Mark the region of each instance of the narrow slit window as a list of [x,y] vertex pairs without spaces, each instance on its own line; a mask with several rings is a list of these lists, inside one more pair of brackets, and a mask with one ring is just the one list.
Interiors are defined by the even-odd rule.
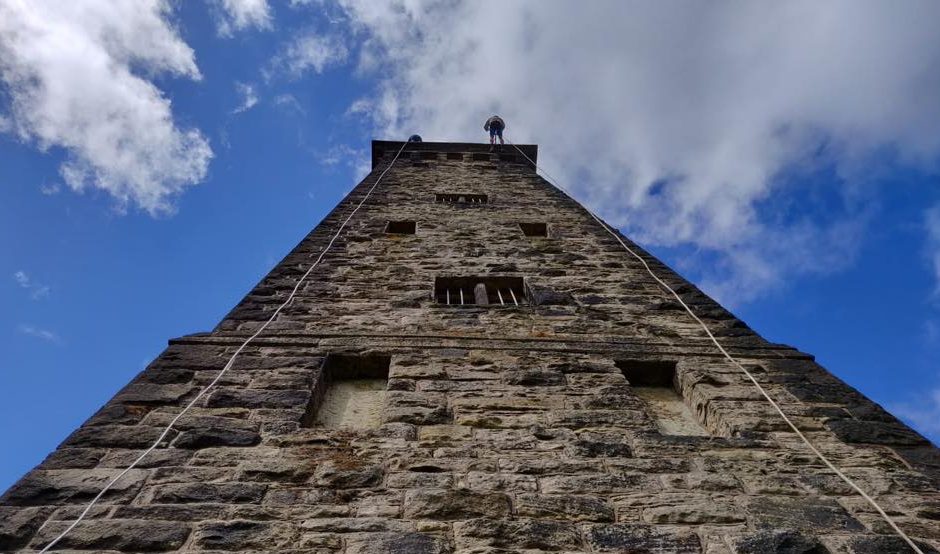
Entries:
[[464,157],[463,153],[457,152],[450,152],[446,154],[447,161],[448,160],[456,160],[461,161],[465,158]]
[[453,306],[471,305],[482,306],[486,305],[493,306],[514,307],[529,303],[522,277],[437,277],[435,281],[435,299],[438,304]]
[[421,159],[424,160],[437,160],[438,158],[438,153],[436,152],[422,152],[421,155]]
[[416,230],[416,221],[389,221],[386,226],[385,233],[390,234],[415,234]]
[[444,193],[436,194],[436,200],[438,203],[462,205],[482,205],[487,203],[487,195],[483,194]]
[[512,154],[501,154],[498,159],[502,162],[511,163],[515,163],[518,161],[517,156],[516,156]]
[[676,376],[676,363],[671,361],[629,360],[616,361],[616,366],[620,369],[630,384],[633,391],[646,405],[650,416],[655,420],[660,431],[663,435],[686,436],[708,436],[707,431],[703,428],[678,391]]
[[547,223],[527,222],[521,222],[518,224],[525,237],[548,237]]
[[487,153],[473,153],[472,156],[472,160],[475,161],[490,161],[491,159],[491,155]]
[[371,429],[381,426],[391,357],[379,355],[358,356],[352,355],[334,355],[330,354],[325,360],[320,376],[311,396],[303,422],[305,427],[316,427],[354,429]]

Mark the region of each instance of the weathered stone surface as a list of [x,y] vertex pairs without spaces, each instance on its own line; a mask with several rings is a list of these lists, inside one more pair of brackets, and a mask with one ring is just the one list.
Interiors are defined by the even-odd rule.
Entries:
[[13,550],[25,546],[33,535],[53,510],[48,508],[35,508],[21,509],[10,506],[0,506],[0,550]]
[[260,501],[268,486],[261,484],[253,483],[179,483],[157,486],[151,493],[153,503],[177,504],[182,503],[207,502],[224,504],[229,503],[248,503]]
[[217,428],[195,429],[184,431],[175,439],[172,445],[177,448],[198,449],[219,446],[253,446],[259,443],[261,439],[259,432],[251,430],[232,428]]
[[[106,520],[87,520],[80,523],[56,545],[55,549],[100,550],[116,550],[128,552],[149,552],[173,550],[180,548],[191,532],[189,526],[182,522],[170,522],[154,520],[130,520],[108,519]],[[32,543],[33,548],[41,548],[62,532],[69,522],[55,522],[46,526],[37,534]]]
[[454,523],[455,543],[459,551],[467,551],[471,549],[486,546],[511,549],[562,550],[578,550],[581,546],[581,536],[575,524],[555,521],[533,520],[512,520],[472,519]]
[[806,497],[799,498],[791,497],[753,497],[748,500],[746,509],[750,518],[757,526],[773,528],[805,530],[809,532],[838,531],[847,531],[862,530],[862,525],[852,517],[837,503],[831,499]]
[[489,517],[496,518],[508,516],[510,512],[509,498],[504,494],[475,492],[463,489],[454,490],[422,490],[410,492],[405,494],[404,513],[405,517],[411,519],[422,518],[442,520],[455,520],[480,517]]
[[364,466],[360,464],[345,463],[330,461],[322,464],[318,467],[314,475],[314,479],[318,485],[336,488],[366,488],[375,486],[382,482],[383,471],[381,466],[374,465]]
[[268,390],[223,388],[211,393],[207,402],[207,406],[214,407],[272,408],[281,408],[304,407],[309,399],[310,392],[302,390]]
[[817,539],[793,531],[783,530],[781,531],[765,531],[752,534],[737,540],[734,545],[735,554],[814,554],[827,552]]
[[[82,469],[80,470],[34,470],[11,487],[2,498],[3,504],[16,505],[52,505],[70,501],[91,500],[120,470]],[[146,477],[146,471],[134,469],[128,472],[109,489],[104,498],[112,499],[133,497],[141,487]]]
[[346,540],[347,544],[346,554],[446,554],[452,551],[448,543],[443,538],[421,533],[369,533],[349,536]]
[[520,494],[515,497],[514,507],[516,514],[523,517],[557,519],[572,521],[610,522],[614,520],[614,509],[601,499],[595,496],[559,495]]
[[245,551],[255,549],[266,551],[273,551],[286,544],[290,537],[275,525],[267,522],[238,520],[223,522],[212,522],[200,524],[194,533],[193,542],[203,550]]
[[590,547],[599,552],[641,552],[653,554],[682,553],[698,553],[702,550],[698,536],[689,530],[685,530],[673,528],[631,524],[606,524],[587,527],[586,534]]

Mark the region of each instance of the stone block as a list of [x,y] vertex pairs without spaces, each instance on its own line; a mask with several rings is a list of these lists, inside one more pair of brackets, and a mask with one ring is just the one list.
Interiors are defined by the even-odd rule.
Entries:
[[510,504],[508,495],[492,492],[476,492],[464,489],[452,489],[450,490],[420,490],[407,492],[405,496],[404,509],[404,518],[411,519],[457,520],[481,517],[499,518],[508,516],[510,512]]
[[610,522],[614,521],[614,509],[599,496],[583,496],[569,494],[559,495],[550,495],[525,493],[516,495],[514,505],[516,515],[523,517],[536,518],[558,519],[571,521]]
[[223,388],[211,393],[207,402],[208,407],[275,408],[292,408],[297,407],[302,408],[306,406],[310,396],[310,392],[306,390],[274,390],[252,389],[233,389]]
[[381,465],[365,465],[351,461],[327,461],[318,466],[314,474],[314,480],[317,485],[327,487],[341,489],[374,487],[381,484],[384,473]]
[[587,541],[595,552],[640,552],[648,554],[699,554],[701,550],[701,544],[697,535],[689,529],[675,528],[636,524],[597,524],[588,526],[585,530]]
[[[69,501],[80,501],[89,500],[100,492],[109,481],[120,472],[119,470],[91,469],[77,470],[34,470],[11,487],[0,499],[3,504],[27,506],[32,505],[56,505]],[[142,486],[147,474],[145,470],[133,469],[128,472],[110,488],[103,498],[109,500],[128,499],[136,495]]]
[[745,503],[750,522],[757,526],[799,530],[811,533],[859,531],[864,527],[847,513],[845,509],[832,499],[816,497],[752,497]]
[[[55,549],[95,550],[116,550],[128,552],[149,552],[175,550],[181,547],[191,532],[189,525],[178,521],[99,519],[81,521],[73,530],[55,545]],[[52,522],[41,529],[32,542],[32,546],[37,549],[47,544],[65,529],[71,522]]]
[[256,483],[174,483],[154,487],[149,491],[151,503],[173,504],[192,503],[259,503],[267,489],[267,485]]
[[513,550],[523,549],[556,551],[561,550],[580,550],[582,546],[581,535],[576,525],[567,522],[523,519],[517,520],[501,520],[480,518],[453,523],[456,549],[461,552],[467,552],[477,548],[490,547]]
[[22,508],[11,506],[0,506],[0,551],[11,551],[26,546],[30,539],[52,512],[52,508]]
[[267,522],[241,520],[220,522],[208,522],[199,524],[196,529],[193,540],[194,544],[204,550],[247,551],[253,550],[276,551],[290,543],[292,537],[288,526]]
[[347,545],[345,554],[447,554],[451,552],[450,546],[445,539],[436,536],[414,532],[396,532],[394,533],[367,533],[350,535],[346,540]]

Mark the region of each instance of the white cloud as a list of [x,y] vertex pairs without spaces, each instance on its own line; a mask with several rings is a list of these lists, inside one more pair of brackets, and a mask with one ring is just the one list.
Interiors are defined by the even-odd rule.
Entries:
[[267,30],[273,27],[270,7],[266,0],[211,0],[218,34],[223,37],[230,37],[236,32],[252,27],[262,30]]
[[331,66],[344,62],[347,58],[349,53],[347,48],[341,39],[335,36],[322,35],[312,31],[307,31],[293,37],[282,50],[271,62],[270,68],[264,72],[269,79],[279,73],[286,74],[289,78],[296,79],[311,71],[317,74],[321,73]]
[[255,106],[260,101],[256,89],[252,84],[236,83],[235,86],[238,93],[241,98],[240,104],[232,112],[236,114],[245,112]]
[[287,93],[283,93],[274,97],[273,101],[274,105],[288,112],[292,112],[304,116],[306,115],[306,111],[294,95]]
[[38,300],[49,296],[52,288],[47,285],[37,283],[32,280],[26,272],[21,270],[14,273],[13,277],[18,286],[29,291],[30,298],[34,300]]
[[20,333],[46,341],[57,344],[61,344],[61,338],[55,333],[49,330],[26,324],[21,324],[18,329]]
[[46,196],[51,196],[55,195],[59,193],[61,189],[60,185],[56,183],[49,184],[44,184],[40,186],[40,193]]
[[68,158],[59,169],[66,184],[77,192],[91,188],[103,189],[117,200],[120,209],[134,203],[152,214],[172,211],[171,197],[204,179],[213,151],[199,130],[180,128],[174,123],[170,100],[148,78],[162,74],[200,80],[192,49],[180,37],[170,21],[170,4],[163,0],[91,0],[79,3],[36,0],[28,2],[0,2],[0,78],[6,83],[12,132],[22,141],[35,143],[40,149],[63,148]]
[[[940,34],[936,33],[940,3],[916,0],[900,4],[840,0],[823,3],[803,1],[753,5],[595,2],[586,5],[560,1],[466,2],[403,0],[388,3],[342,0],[351,24],[363,42],[358,66],[380,78],[371,113],[377,133],[391,137],[419,132],[427,140],[483,140],[483,119],[497,111],[508,121],[507,136],[517,142],[540,142],[542,164],[587,204],[646,244],[693,247],[708,286],[735,299],[758,293],[807,272],[833,271],[852,261],[864,231],[871,155],[891,151],[900,163],[920,169],[936,167],[940,145]],[[832,168],[838,179],[810,188],[787,175]],[[840,200],[836,211],[817,199],[828,194]]]
[[925,226],[927,237],[927,241],[926,245],[928,258],[935,280],[935,287],[933,293],[934,298],[940,299],[940,203],[925,212]]

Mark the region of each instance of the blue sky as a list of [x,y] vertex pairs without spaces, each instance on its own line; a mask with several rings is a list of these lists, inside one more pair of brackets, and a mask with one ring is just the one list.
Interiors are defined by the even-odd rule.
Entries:
[[210,329],[363,175],[371,138],[400,138],[417,131],[430,140],[483,140],[482,120],[496,110],[508,120],[511,140],[539,143],[541,162],[581,199],[725,303],[764,336],[815,354],[825,367],[940,442],[940,39],[931,27],[940,16],[938,4],[800,3],[757,8],[717,3],[687,8],[596,1],[589,9],[559,2],[475,3],[227,0],[179,3],[88,0],[67,8],[3,0],[0,4],[0,386],[1,488],[5,488],[41,459],[162,350],[168,338]]

